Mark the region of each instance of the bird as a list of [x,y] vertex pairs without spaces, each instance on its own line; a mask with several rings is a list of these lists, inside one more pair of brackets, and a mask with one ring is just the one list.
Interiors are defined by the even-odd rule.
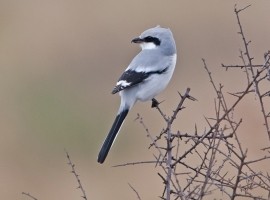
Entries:
[[101,164],[105,161],[111,147],[115,140],[128,113],[137,101],[148,101],[152,100],[152,107],[156,107],[158,105],[158,101],[154,97],[166,88],[173,74],[175,68],[177,57],[177,53],[175,41],[172,33],[169,28],[163,28],[158,25],[158,26],[148,29],[141,33],[139,37],[133,39],[130,43],[140,44],[141,50],[133,59],[120,77],[112,91],[112,94],[120,93],[121,101],[120,106],[115,119],[109,132],[99,152],[97,161]]

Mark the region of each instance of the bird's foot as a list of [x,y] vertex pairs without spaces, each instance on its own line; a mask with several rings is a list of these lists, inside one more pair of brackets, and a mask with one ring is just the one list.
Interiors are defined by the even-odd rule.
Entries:
[[152,100],[152,103],[151,107],[154,108],[158,107],[159,103],[160,104],[154,97]]

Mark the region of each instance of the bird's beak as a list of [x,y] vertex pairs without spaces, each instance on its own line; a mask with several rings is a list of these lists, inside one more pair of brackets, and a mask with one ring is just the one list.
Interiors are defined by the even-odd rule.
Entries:
[[133,43],[140,43],[144,42],[144,40],[140,38],[135,38],[130,42]]

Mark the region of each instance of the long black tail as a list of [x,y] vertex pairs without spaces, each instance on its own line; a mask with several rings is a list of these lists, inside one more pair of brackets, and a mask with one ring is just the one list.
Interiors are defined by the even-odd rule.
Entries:
[[124,110],[116,116],[115,120],[110,131],[103,144],[98,156],[98,160],[97,161],[102,164],[105,160],[110,149],[121,127],[121,126],[129,111],[127,108],[126,110]]

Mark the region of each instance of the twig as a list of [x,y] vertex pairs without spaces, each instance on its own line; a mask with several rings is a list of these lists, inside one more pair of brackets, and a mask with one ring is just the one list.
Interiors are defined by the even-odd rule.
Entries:
[[174,109],[173,114],[170,118],[168,124],[172,124],[178,114],[179,111],[183,109],[183,104],[186,99],[189,99],[193,101],[197,101],[196,100],[194,97],[190,96],[189,91],[190,93],[190,88],[187,88],[185,94],[183,95],[182,96],[179,92],[179,96],[180,94],[181,99],[175,110]]
[[[132,162],[121,164],[111,166],[113,167],[121,167],[133,165],[148,164],[156,164],[156,161],[140,161],[136,162]],[[162,163],[160,162],[165,163],[165,161],[159,161],[160,163]]]
[[75,169],[75,164],[73,164],[69,155],[67,151],[66,150],[66,154],[68,161],[68,163],[67,163],[71,168],[71,173],[74,174],[75,178],[76,178],[77,182],[79,185],[77,188],[78,190],[79,188],[82,193],[82,196],[81,197],[86,200],[87,200],[86,192],[85,191],[83,187],[80,179],[78,174]]
[[226,65],[222,64],[221,66],[225,68],[238,68],[253,67],[262,67],[264,66],[259,64],[255,65]]
[[166,190],[166,200],[170,200],[171,192],[171,185],[170,185],[172,177],[172,145],[171,127],[172,124],[171,123],[170,124],[171,120],[168,120],[167,129],[167,151],[166,149],[167,155],[167,159],[166,163],[167,169],[167,173]]
[[22,192],[22,195],[28,196],[30,198],[34,200],[39,200],[33,196],[29,193]]
[[179,130],[177,133],[178,134],[172,134],[173,137],[184,138],[195,138],[199,139],[203,137],[203,138],[208,140],[211,139],[225,139],[232,138],[233,136],[233,134],[232,133],[228,135],[221,135],[221,134],[214,136],[216,137],[212,136],[209,136],[205,137],[202,135],[197,135],[185,133],[186,134],[181,134]]
[[239,166],[238,167],[238,171],[235,183],[233,188],[232,197],[231,199],[234,200],[236,197],[238,186],[240,182],[240,176],[242,172],[242,169],[244,165],[244,161],[246,157],[246,152],[240,160],[241,162]]
[[138,199],[141,200],[141,198],[139,194],[134,187],[131,187],[133,186],[129,183],[128,182],[129,187],[134,191]]
[[264,156],[264,157],[257,159],[249,161],[246,161],[244,164],[246,165],[254,163],[258,163],[260,161],[267,160],[265,159],[270,159],[270,156]]

